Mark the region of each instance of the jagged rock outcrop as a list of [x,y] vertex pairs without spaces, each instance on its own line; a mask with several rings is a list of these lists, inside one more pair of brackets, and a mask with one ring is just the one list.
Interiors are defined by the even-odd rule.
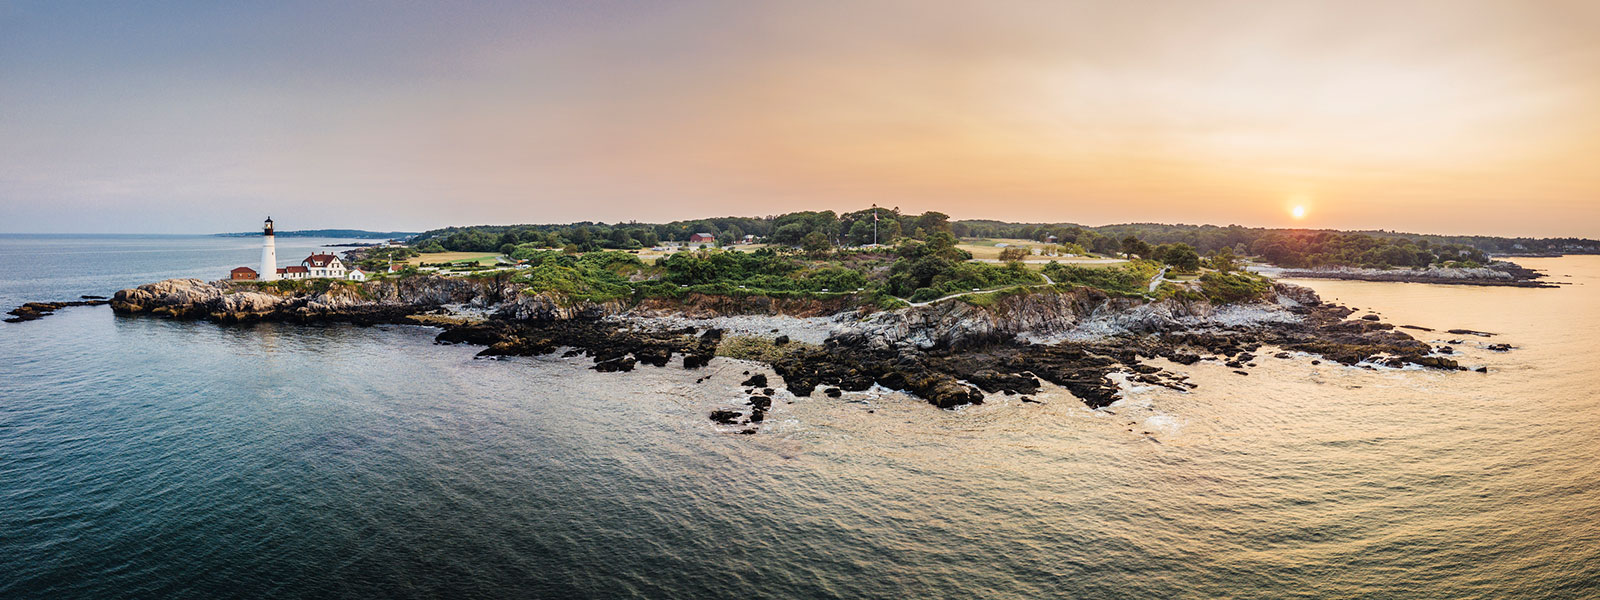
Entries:
[[992,303],[981,306],[957,300],[873,314],[835,329],[834,335],[842,344],[877,349],[910,346],[921,349],[946,348],[957,349],[995,343],[1020,335],[1033,340],[1060,341],[1064,339],[1088,340],[1135,334],[1148,334],[1208,327],[1246,326],[1270,322],[1294,322],[1300,319],[1289,309],[1321,304],[1314,291],[1300,286],[1279,283],[1268,298],[1254,303],[1218,306],[1206,301],[1171,298],[1158,301],[1112,296],[1091,288],[1046,287],[1026,289],[994,298]]
[[54,311],[67,307],[86,306],[93,306],[107,304],[108,300],[103,297],[95,296],[83,296],[81,300],[53,302],[29,302],[7,312],[10,316],[2,321],[9,323],[17,323],[35,320],[54,314]]
[[633,311],[640,316],[669,316],[701,319],[732,315],[781,315],[797,317],[810,317],[829,316],[857,308],[862,300],[852,293],[828,298],[777,298],[756,295],[740,296],[691,293],[680,299],[662,298],[648,298],[640,301]]
[[926,350],[937,347],[960,348],[987,344],[1005,340],[1021,332],[1060,333],[1070,329],[1100,307],[1110,304],[1135,304],[1132,300],[1115,299],[1095,290],[1082,288],[1070,290],[1025,291],[1002,296],[988,306],[979,306],[959,300],[949,300],[933,304],[871,314],[857,322],[847,324],[835,330],[834,335],[843,344],[878,349],[907,345]]
[[495,313],[496,317],[514,320],[539,321],[549,321],[579,319],[597,319],[622,313],[627,310],[627,305],[618,299],[601,303],[574,301],[550,292],[531,293],[508,290],[507,296],[509,300],[501,304]]

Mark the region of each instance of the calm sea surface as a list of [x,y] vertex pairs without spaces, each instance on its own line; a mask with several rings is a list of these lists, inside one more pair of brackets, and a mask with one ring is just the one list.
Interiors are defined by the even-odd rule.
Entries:
[[[1457,345],[1467,365],[1489,365],[1490,374],[1357,369],[1263,356],[1247,378],[1212,363],[1179,368],[1202,386],[1190,394],[1138,387],[1110,410],[1090,411],[1063,392],[1042,394],[1043,406],[1002,399],[951,412],[890,392],[778,400],[759,436],[721,435],[705,417],[711,409],[738,400],[746,364],[719,359],[704,371],[646,368],[626,374],[595,374],[583,359],[473,360],[474,348],[433,345],[425,327],[234,327],[115,316],[105,307],[73,308],[32,323],[0,324],[0,598],[434,597],[1103,598],[1600,598],[1600,370],[1600,256],[1523,260],[1573,285],[1557,289],[1508,289],[1351,282],[1305,281],[1322,293],[1400,324],[1493,331],[1517,350],[1493,354],[1478,337]],[[0,237],[0,304],[73,298],[174,276],[220,277],[232,266],[255,264],[259,240],[191,237]],[[333,240],[283,238],[278,255],[286,261]]]

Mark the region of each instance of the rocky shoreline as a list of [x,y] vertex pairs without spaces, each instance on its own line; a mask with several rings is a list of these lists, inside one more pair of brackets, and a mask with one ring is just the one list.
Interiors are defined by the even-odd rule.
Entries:
[[1252,271],[1278,278],[1301,278],[1460,285],[1547,288],[1560,287],[1554,283],[1539,280],[1545,276],[1542,272],[1504,261],[1495,261],[1488,266],[1476,268],[1454,268],[1432,267],[1425,269],[1379,269],[1348,267],[1325,267],[1302,269],[1271,267],[1251,267]]
[[[1203,360],[1218,361],[1246,376],[1265,346],[1279,348],[1279,358],[1299,351],[1346,365],[1418,366],[1454,370],[1463,368],[1439,350],[1379,321],[1349,318],[1354,310],[1321,301],[1311,289],[1277,282],[1265,298],[1241,305],[1216,306],[1202,300],[1118,298],[1093,289],[1068,286],[1035,287],[977,304],[956,300],[890,311],[811,302],[729,302],[724,298],[690,296],[674,300],[653,299],[638,304],[585,302],[527,290],[496,277],[472,279],[421,276],[392,281],[332,285],[320,291],[288,291],[224,281],[168,280],[118,292],[109,302],[116,313],[231,323],[266,321],[424,324],[441,328],[437,343],[482,345],[484,357],[543,355],[558,351],[591,357],[597,371],[630,371],[642,365],[666,367],[680,357],[682,369],[700,369],[716,356],[753,359],[770,365],[790,394],[804,398],[820,390],[829,397],[876,386],[909,392],[943,409],[982,402],[990,394],[1036,394],[1046,382],[1065,388],[1091,408],[1105,407],[1120,398],[1119,379],[1183,390],[1194,385],[1156,359],[1187,366]],[[756,426],[772,397],[764,378],[748,386],[750,411],[741,423]],[[825,337],[817,330],[824,324],[832,325]],[[733,334],[721,325],[738,325]]]
[[82,296],[80,300],[72,301],[46,302],[28,302],[5,313],[11,316],[0,321],[8,323],[16,323],[35,320],[52,315],[57,310],[68,307],[87,306],[95,306],[108,304],[110,300],[102,296]]

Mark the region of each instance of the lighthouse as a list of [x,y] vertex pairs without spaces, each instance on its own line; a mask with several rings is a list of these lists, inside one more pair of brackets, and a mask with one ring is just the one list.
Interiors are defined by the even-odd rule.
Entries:
[[270,281],[278,279],[276,263],[274,225],[270,216],[264,221],[264,239],[262,253],[262,261],[259,279],[265,281]]

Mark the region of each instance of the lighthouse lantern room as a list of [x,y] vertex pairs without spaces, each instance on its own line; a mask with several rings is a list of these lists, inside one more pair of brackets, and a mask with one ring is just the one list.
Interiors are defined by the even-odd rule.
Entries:
[[263,224],[264,236],[260,274],[260,279],[269,281],[278,279],[276,263],[274,225],[273,221],[269,216]]

